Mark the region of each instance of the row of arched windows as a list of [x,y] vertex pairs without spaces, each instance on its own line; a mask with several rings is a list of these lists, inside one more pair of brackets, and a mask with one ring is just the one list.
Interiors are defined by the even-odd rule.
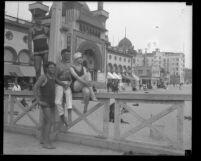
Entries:
[[[129,59],[124,58],[120,56],[119,59],[120,63],[122,61],[126,62],[127,59],[128,62],[129,63],[130,63],[130,59],[128,58]],[[110,61],[112,59],[112,55],[110,53],[109,57]],[[114,56],[114,60],[117,60],[117,56]]]
[[20,63],[30,65],[34,64],[33,63],[32,59],[31,61],[31,56],[29,50],[27,49],[23,49],[18,52],[20,53],[17,53],[15,49],[13,47],[7,46],[5,47],[4,48],[4,62],[15,63]]
[[113,64],[109,63],[108,62],[107,69],[109,72],[114,72],[118,73],[127,72],[131,71],[131,67],[129,66],[126,67],[124,64],[124,66],[115,64],[111,65]]

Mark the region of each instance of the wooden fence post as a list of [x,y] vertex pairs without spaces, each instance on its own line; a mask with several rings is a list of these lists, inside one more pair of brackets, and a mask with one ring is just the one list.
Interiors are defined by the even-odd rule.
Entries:
[[9,124],[12,125],[13,125],[13,123],[14,117],[13,119],[14,115],[14,105],[13,98],[10,94],[9,97],[9,104],[8,102],[9,106],[10,120]]
[[4,97],[4,125],[7,124],[8,124],[8,113],[9,103],[9,99],[7,96],[5,100],[5,95]]
[[114,138],[117,140],[119,140],[120,136],[120,121],[121,117],[120,119],[121,115],[119,101],[115,99],[115,110],[114,114],[115,112],[114,125]]
[[109,136],[109,99],[105,102],[103,110],[103,129],[104,137],[108,138]]
[[184,135],[183,137],[184,133],[183,129],[184,123],[184,103],[183,101],[179,107],[178,106],[177,113],[177,142],[179,147],[183,150],[183,149]]

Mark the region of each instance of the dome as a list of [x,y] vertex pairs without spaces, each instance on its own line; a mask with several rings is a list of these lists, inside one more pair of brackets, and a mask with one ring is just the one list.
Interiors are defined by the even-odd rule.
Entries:
[[90,11],[88,5],[87,6],[86,2],[78,1],[81,5],[82,4],[84,9],[88,11]]
[[130,40],[125,37],[126,38],[124,38],[119,42],[118,47],[123,48],[121,47],[128,49],[132,48],[132,44]]

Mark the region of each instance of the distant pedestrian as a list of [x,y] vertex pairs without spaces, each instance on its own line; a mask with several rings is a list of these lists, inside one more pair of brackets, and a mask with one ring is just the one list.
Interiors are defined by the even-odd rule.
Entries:
[[12,91],[21,91],[21,87],[18,83],[17,79],[15,79],[14,85],[12,89]]

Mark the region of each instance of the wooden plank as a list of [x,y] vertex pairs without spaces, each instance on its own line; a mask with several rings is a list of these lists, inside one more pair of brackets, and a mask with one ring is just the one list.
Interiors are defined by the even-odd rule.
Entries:
[[149,124],[153,123],[159,119],[165,116],[176,109],[177,109],[177,105],[174,105],[170,107],[157,114],[148,120],[144,121],[142,124],[138,125],[135,127],[129,130],[122,135],[121,138],[125,138],[132,134],[134,134],[140,130],[147,126],[147,124]]
[[177,142],[179,147],[183,150],[184,146],[183,148],[184,138],[184,130],[183,132],[184,124],[184,105],[185,107],[184,103],[184,101],[177,110]]
[[[153,126],[155,125],[150,124],[146,124],[147,126],[148,127],[153,130],[153,131],[157,133],[161,136],[162,136],[164,140],[165,140],[173,146],[174,148],[179,149],[178,145],[163,133],[161,133],[158,129]],[[141,122],[144,122],[150,120],[145,119],[139,115],[133,110],[132,109],[132,108],[127,105],[125,105],[126,109],[135,117]],[[123,139],[122,137],[121,139]]]
[[[95,111],[100,107],[105,104],[102,102],[101,102],[97,104],[92,108],[88,111],[87,112],[87,113],[82,114],[82,116],[73,121],[68,125],[68,129],[69,129],[79,122],[84,118],[82,117],[86,117]],[[76,107],[73,105],[72,111],[73,109],[73,112]]]
[[[122,100],[144,100],[161,101],[192,101],[192,94],[177,94],[169,93],[171,94],[163,93],[147,93],[149,94],[143,93],[120,93],[116,94],[108,93],[97,93],[96,96],[99,99],[108,99],[110,98]],[[33,97],[33,91],[20,91],[20,92],[4,90],[4,95],[10,95],[23,97],[21,96],[29,97],[29,96]],[[73,94],[73,98],[83,98],[82,94],[80,93],[76,94]]]
[[[102,136],[104,135],[102,131],[101,131],[97,128],[96,128],[94,124],[93,124],[89,121],[88,120],[86,117],[81,118],[92,128],[95,132]],[[78,109],[74,108],[74,112],[76,113],[81,117],[83,115]]]
[[9,96],[9,108],[10,116],[10,120],[9,124],[12,125],[14,124],[14,101],[12,96],[10,94]]
[[118,101],[116,99],[115,101],[115,112],[114,127],[114,138],[117,140],[119,140],[120,136],[120,121],[121,117],[120,119],[121,116],[120,105]]
[[[29,111],[26,112],[27,115],[30,119],[37,127],[38,128],[39,128],[39,124],[29,113]],[[16,100],[16,102],[23,111],[23,112],[27,109],[21,104],[22,103]],[[15,123],[16,123],[16,122],[15,121]]]
[[[4,104],[5,102],[4,107],[4,125],[7,124],[8,124],[8,111],[9,105],[9,101],[8,97],[5,98],[4,96]],[[5,99],[6,99],[6,100],[5,101]]]
[[25,115],[26,115],[26,113],[30,110],[37,104],[39,103],[35,102],[33,104],[25,110],[19,115],[18,115],[14,121],[14,123],[15,123]]
[[105,102],[103,110],[103,129],[104,137],[108,138],[109,136],[109,109],[110,111],[109,106],[109,100]]

